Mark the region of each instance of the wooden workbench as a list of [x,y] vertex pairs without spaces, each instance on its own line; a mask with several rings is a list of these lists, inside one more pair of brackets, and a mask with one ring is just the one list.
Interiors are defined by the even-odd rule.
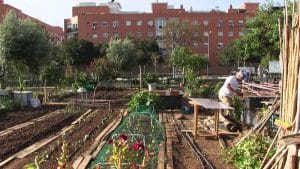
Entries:
[[234,110],[234,108],[226,105],[222,103],[211,99],[203,98],[190,98],[190,99],[189,103],[193,105],[194,107],[194,126],[193,130],[194,138],[197,139],[198,121],[198,116],[199,106],[204,107],[202,108],[213,110],[215,118],[215,128],[214,133],[218,139],[219,135],[219,113],[223,110]]

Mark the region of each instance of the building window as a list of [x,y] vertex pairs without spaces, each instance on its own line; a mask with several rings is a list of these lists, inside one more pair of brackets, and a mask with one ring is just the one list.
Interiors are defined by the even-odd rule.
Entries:
[[221,28],[223,25],[223,20],[217,20],[217,28]]
[[203,24],[206,29],[208,26],[208,20],[203,20]]
[[113,39],[119,39],[119,34],[116,32],[114,32],[113,35]]
[[233,36],[233,32],[231,30],[229,33],[228,31],[228,36]]
[[221,31],[219,31],[218,34],[218,36],[223,36],[223,32]]
[[243,27],[244,21],[243,20],[239,20],[238,25],[239,23],[239,27]]
[[102,36],[104,38],[108,38],[108,33],[103,33]]
[[93,22],[92,24],[92,28],[94,31],[97,27],[97,22]]
[[142,26],[142,21],[140,20],[138,21],[137,22],[137,26]]
[[102,27],[107,28],[109,24],[107,23],[109,22],[102,22]]
[[113,21],[113,23],[112,28],[115,29],[119,27],[119,21]]
[[198,37],[199,36],[199,32],[194,32],[193,35],[194,37]]
[[209,36],[209,32],[207,31],[206,30],[203,34],[203,36]]
[[203,43],[204,48],[208,48],[208,42],[204,42],[206,43]]
[[92,33],[92,38],[95,38],[93,39],[98,38],[98,34],[94,33],[93,35]]
[[240,31],[239,34],[239,36],[243,36],[244,34],[244,32]]
[[126,21],[126,26],[131,26],[131,21]]
[[217,49],[222,49],[224,45],[223,42],[219,42],[217,45]]
[[142,32],[137,32],[136,34],[138,38],[141,38],[142,36]]
[[149,20],[147,23],[148,27],[153,27],[154,23],[153,20]]
[[166,24],[166,20],[163,18],[159,18],[157,19],[156,19],[155,23],[157,31],[159,29],[162,29]]
[[197,48],[199,46],[198,42],[195,42],[194,41],[193,46]]
[[199,21],[195,19],[195,20],[192,21],[192,25],[199,25]]
[[234,27],[234,21],[232,20],[228,20],[228,26],[232,28]]
[[153,32],[148,32],[147,35],[149,37],[153,37],[154,36]]

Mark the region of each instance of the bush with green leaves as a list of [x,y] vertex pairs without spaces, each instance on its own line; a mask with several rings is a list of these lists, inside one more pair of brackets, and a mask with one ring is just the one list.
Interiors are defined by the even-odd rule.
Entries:
[[145,91],[141,91],[136,93],[135,93],[131,98],[128,104],[127,104],[129,112],[130,112],[134,111],[137,107],[142,106],[154,106],[152,107],[157,108],[159,105],[159,95],[156,93]]
[[4,113],[14,111],[19,109],[20,107],[20,103],[16,102],[13,98],[5,96],[0,96],[0,113]]
[[232,101],[233,101],[234,114],[234,118],[238,121],[241,121],[241,115],[245,108],[245,105],[243,103],[238,97],[234,96]]
[[[236,146],[232,148],[223,150],[222,155],[226,161],[226,162],[234,164],[237,168],[242,169],[259,169],[262,161],[271,143],[270,139],[261,135],[253,135],[246,139]],[[276,150],[274,149],[268,154],[268,158],[272,157]]]
[[159,83],[159,77],[157,73],[150,72],[146,72],[148,73],[144,74],[143,79],[143,81],[147,83],[147,84],[152,83]]

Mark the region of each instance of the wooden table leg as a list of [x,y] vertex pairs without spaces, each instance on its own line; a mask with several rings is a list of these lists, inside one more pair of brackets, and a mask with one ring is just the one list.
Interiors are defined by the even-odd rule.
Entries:
[[197,128],[198,122],[198,105],[194,104],[194,131],[193,132],[195,141],[197,138],[197,130],[198,126]]
[[215,129],[217,140],[219,137],[219,116],[220,110],[219,110],[215,112]]

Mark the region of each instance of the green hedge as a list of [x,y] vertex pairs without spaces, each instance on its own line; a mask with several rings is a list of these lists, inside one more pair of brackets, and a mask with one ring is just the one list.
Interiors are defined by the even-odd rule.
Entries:
[[16,102],[13,98],[6,96],[0,96],[0,113],[4,113],[14,111],[19,109],[20,107],[20,103]]

